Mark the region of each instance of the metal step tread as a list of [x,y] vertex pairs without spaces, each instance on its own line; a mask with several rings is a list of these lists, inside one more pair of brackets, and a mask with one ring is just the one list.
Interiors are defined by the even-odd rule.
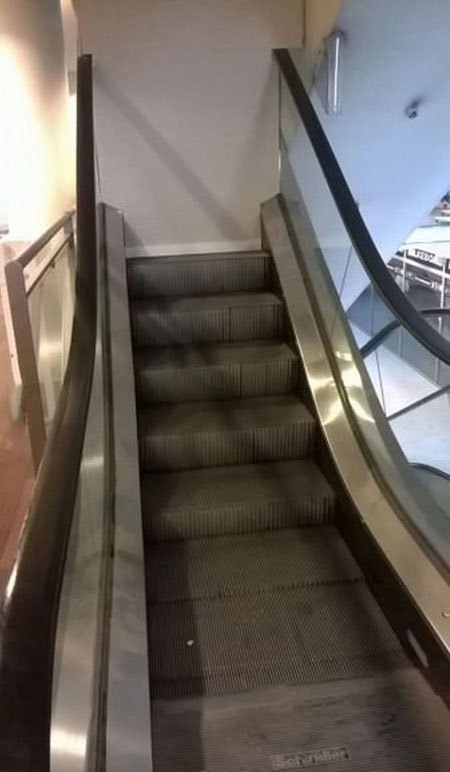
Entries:
[[132,271],[134,267],[145,265],[149,266],[171,264],[185,264],[194,262],[207,263],[221,262],[225,260],[235,260],[239,261],[249,258],[268,258],[272,259],[270,253],[264,250],[248,250],[250,251],[230,252],[198,253],[175,255],[162,255],[133,257],[127,260],[127,270]]
[[132,301],[130,305],[131,309],[131,314],[148,312],[152,314],[179,313],[196,313],[204,311],[216,311],[239,308],[251,308],[265,306],[283,307],[283,300],[275,292],[234,292],[229,294],[223,294],[199,296],[176,296],[154,297]]
[[203,295],[207,294],[240,291],[255,291],[270,287],[272,283],[272,257],[266,252],[253,252],[205,254],[134,258],[127,263],[128,290],[130,297],[142,297],[172,295]]
[[315,421],[307,409],[296,395],[279,395],[267,397],[158,405],[139,410],[139,438],[141,467],[147,470],[171,470],[239,464],[304,457],[312,454],[315,435]]
[[277,426],[295,423],[305,425],[311,428],[315,427],[315,420],[298,396],[293,394],[230,400],[197,402],[193,404],[189,403],[182,403],[171,405],[161,405],[143,408],[139,412],[140,434],[155,436],[163,434],[181,435],[197,433],[234,432],[252,428]]
[[199,296],[174,296],[134,300],[130,304],[130,316],[134,346],[169,346],[189,344],[240,341],[283,337],[285,326],[285,309],[282,299],[275,293],[254,291],[249,293],[241,292]]
[[144,490],[150,494],[154,508],[163,504],[178,507],[210,508],[240,503],[244,500],[250,503],[254,500],[269,499],[274,501],[289,498],[296,499],[310,496],[316,498],[335,498],[335,493],[317,465],[310,458],[301,460],[243,465],[232,467],[222,467],[150,474],[143,475]]
[[142,477],[142,503],[146,535],[153,539],[181,539],[290,528],[305,524],[314,525],[332,522],[334,518],[336,495],[316,464],[308,458],[301,460],[196,469],[173,472],[145,473]]
[[135,356],[135,366],[137,371],[141,373],[148,370],[195,368],[211,367],[230,364],[244,364],[290,360],[297,361],[298,355],[288,343],[276,340],[265,340],[195,345],[158,347],[150,347],[136,351]]
[[306,683],[363,676],[408,665],[408,658],[365,583],[353,583],[322,585],[269,591],[265,593],[221,598],[193,598],[177,603],[162,603],[151,605],[148,612],[149,663],[151,694],[155,697],[231,693],[271,685]]
[[235,695],[162,700],[152,701],[152,744],[154,768],[160,772],[198,772],[203,769],[209,772],[258,772],[265,770],[322,769],[329,772],[448,772],[450,753],[449,712],[420,673],[410,666],[397,671],[353,680],[342,680],[313,685],[269,687]]
[[195,598],[231,597],[247,594],[263,594],[278,589],[342,582],[362,581],[362,573],[336,528],[329,526],[315,527],[192,540],[185,542],[167,542],[149,546],[146,556],[147,566],[147,596],[150,603],[174,602]]
[[299,363],[297,353],[286,343],[274,339],[257,341],[143,348],[135,350],[135,370],[137,394],[140,403],[153,403],[216,400],[291,393],[299,386]]

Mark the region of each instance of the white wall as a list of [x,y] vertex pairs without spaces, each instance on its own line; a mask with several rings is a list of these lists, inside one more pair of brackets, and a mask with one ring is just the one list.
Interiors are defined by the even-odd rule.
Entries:
[[64,62],[64,53],[59,0],[1,0],[0,53],[0,97],[1,101],[0,138],[0,219],[7,218],[10,231],[9,238],[19,241],[32,239],[74,203],[74,166],[73,149],[70,138],[67,84]]
[[127,0],[78,0],[76,4],[84,50],[95,53],[96,130],[102,198],[126,211],[128,245],[136,254],[143,244],[155,252],[227,246],[238,249],[260,242],[259,204],[278,190],[278,78],[271,56],[271,48],[299,45],[302,38],[302,0]]
[[[343,113],[337,117],[326,116],[318,97],[315,103],[326,131],[370,231],[383,257],[387,260],[450,186],[450,157],[449,146],[450,100],[449,56],[450,8],[447,0],[344,0],[342,11],[336,22],[336,28],[343,30],[346,35],[343,64]],[[422,101],[418,118],[410,121],[405,115],[405,108],[414,98]],[[362,288],[355,283],[354,296]]]
[[80,47],[77,18],[73,6],[73,0],[60,0],[63,32],[65,66],[68,80],[69,102],[70,128],[71,133],[70,140],[72,144],[74,160],[76,155],[76,76],[78,52]]

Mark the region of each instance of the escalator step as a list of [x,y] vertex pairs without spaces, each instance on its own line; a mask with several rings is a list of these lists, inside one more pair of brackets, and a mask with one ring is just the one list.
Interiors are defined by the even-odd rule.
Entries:
[[365,583],[360,582],[268,591],[235,597],[190,599],[176,602],[154,604],[150,609],[148,625],[150,686],[153,697],[177,697],[195,694],[219,694],[243,691],[269,685],[306,683],[364,676],[408,665],[408,659]]
[[427,684],[420,674],[411,667],[373,677],[304,686],[267,688],[235,695],[152,701],[152,741],[154,768],[159,772],[198,772],[203,769],[212,772],[262,772],[310,768],[335,772],[448,772],[450,755],[450,733],[448,729],[448,713],[443,703]]
[[301,458],[311,454],[314,445],[315,431],[315,420],[296,395],[282,395],[282,396],[222,401],[187,403],[149,407],[139,413],[139,434],[141,467],[146,470],[175,470],[200,467],[253,463],[264,461]]
[[338,531],[331,526],[289,529],[271,533],[258,533],[196,540],[159,543],[148,547],[147,558],[147,596],[150,603],[171,602],[190,599],[235,597],[246,594],[263,593],[278,589],[362,580],[361,572]]
[[142,502],[145,534],[152,540],[185,539],[291,528],[301,525],[319,525],[332,522],[334,518],[336,495],[314,462],[307,459],[301,460],[188,470],[176,472],[148,473],[142,477]]
[[137,258],[127,261],[127,273],[130,298],[140,298],[153,296],[219,294],[233,292],[245,292],[263,290],[270,287],[272,259],[267,252],[241,252],[239,253],[226,253]]
[[278,338],[284,333],[285,315],[283,302],[275,293],[240,293],[213,296],[153,298],[149,300],[131,301],[130,314],[133,339],[136,346],[167,346],[214,342],[224,342]]
[[138,350],[135,357],[136,386],[139,402],[144,403],[155,403],[215,400],[285,394],[294,391],[299,382],[299,370],[298,355],[288,344],[276,340],[210,344],[197,346],[155,347]]

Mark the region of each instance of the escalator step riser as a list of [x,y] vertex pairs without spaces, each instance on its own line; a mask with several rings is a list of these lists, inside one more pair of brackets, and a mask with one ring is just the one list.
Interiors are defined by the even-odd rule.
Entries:
[[266,461],[301,458],[310,455],[313,449],[315,434],[315,425],[312,420],[290,425],[285,425],[212,432],[208,431],[189,434],[162,434],[154,436],[148,435],[140,437],[140,456],[142,468],[146,470],[167,470],[174,471],[183,469],[255,463]]
[[155,370],[142,370],[136,372],[136,385],[139,403],[171,403],[191,401],[216,400],[287,394],[295,390],[299,381],[299,367],[297,361],[283,360],[272,363],[235,364],[199,367],[184,370],[180,368]]
[[262,253],[248,255],[242,254],[221,257],[188,256],[167,259],[159,258],[135,259],[128,261],[127,271],[129,293],[131,298],[141,298],[153,296],[179,296],[226,293],[264,290],[271,286],[271,256]]
[[192,694],[214,694],[233,693],[270,685],[306,683],[364,676],[409,665],[409,661],[366,585],[359,583],[279,590],[245,597],[182,601],[178,603],[159,603],[149,607],[149,663],[151,690],[154,697],[186,696]]
[[335,518],[335,497],[322,497],[318,496],[296,501],[286,501],[286,500],[236,504],[230,507],[210,509],[167,508],[161,507],[153,511],[144,497],[143,503],[145,535],[152,541],[174,540],[259,532],[310,526],[324,525],[333,523]]
[[250,307],[236,307],[177,312],[168,311],[159,313],[148,310],[133,309],[131,316],[133,338],[136,346],[164,346],[214,342],[226,342],[278,338],[283,335],[285,324],[284,307],[279,303]]

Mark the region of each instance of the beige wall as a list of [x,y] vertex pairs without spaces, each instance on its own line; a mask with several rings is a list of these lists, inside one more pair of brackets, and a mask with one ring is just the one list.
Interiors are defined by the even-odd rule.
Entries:
[[304,0],[305,6],[305,36],[304,41],[305,57],[313,72],[322,54],[323,46],[323,42],[330,34],[342,8],[343,0]]
[[69,121],[67,82],[64,63],[64,53],[59,0],[0,0],[0,92],[1,96],[0,145],[0,214],[8,219],[11,239],[28,240],[33,238],[74,202],[74,176],[73,153]]
[[83,49],[95,53],[96,126],[102,198],[124,210],[128,224],[127,243],[136,252],[141,244],[155,251],[188,251],[201,245],[206,249],[229,245],[239,249],[259,241],[259,204],[278,190],[278,80],[270,49],[301,44],[303,9],[301,0],[109,0],[77,0]]

